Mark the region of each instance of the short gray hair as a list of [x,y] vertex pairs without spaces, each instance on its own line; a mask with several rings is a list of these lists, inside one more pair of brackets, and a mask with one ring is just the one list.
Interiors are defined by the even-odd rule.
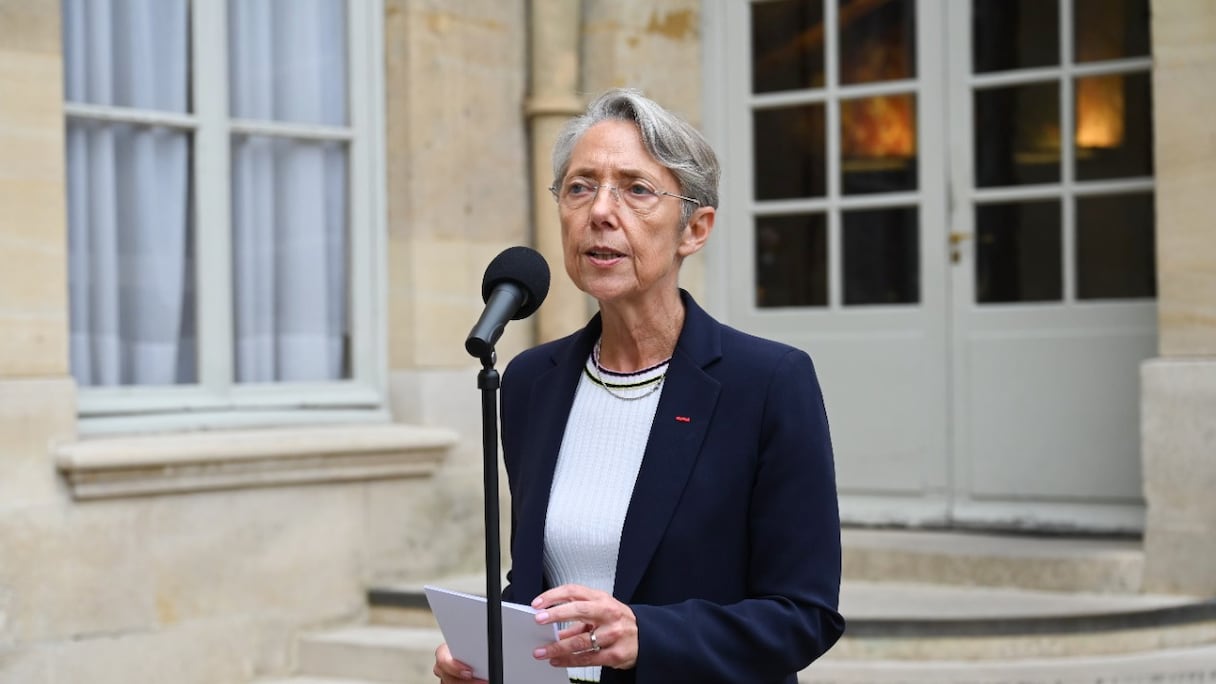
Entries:
[[[554,186],[560,186],[567,172],[575,145],[590,128],[606,120],[622,120],[638,125],[644,147],[662,165],[672,171],[680,185],[679,193],[696,199],[704,206],[717,207],[720,169],[716,154],[704,137],[697,129],[634,89],[613,89],[604,93],[589,104],[586,111],[566,124],[556,140],[553,153]],[[683,201],[682,221],[685,225],[697,207]]]

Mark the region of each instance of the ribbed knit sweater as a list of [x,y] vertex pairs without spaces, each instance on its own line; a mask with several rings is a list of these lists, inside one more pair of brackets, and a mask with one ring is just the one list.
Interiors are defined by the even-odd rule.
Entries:
[[[551,490],[544,534],[544,569],[549,586],[574,583],[613,593],[621,532],[660,397],[668,362],[635,373],[621,374],[599,368],[594,355],[589,358],[577,389],[562,441]],[[570,668],[570,678],[599,682],[601,668]]]

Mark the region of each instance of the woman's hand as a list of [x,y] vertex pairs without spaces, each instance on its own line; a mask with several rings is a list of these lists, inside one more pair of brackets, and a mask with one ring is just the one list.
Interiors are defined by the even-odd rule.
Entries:
[[434,675],[439,678],[442,684],[453,684],[457,682],[464,684],[487,684],[485,680],[474,679],[471,667],[453,658],[445,642],[437,648],[435,656],[436,662],[433,671]]
[[631,669],[636,665],[638,650],[638,631],[635,615],[629,606],[618,601],[608,593],[573,584],[566,584],[544,592],[533,600],[532,607],[542,611],[535,616],[538,623],[545,624],[568,622],[570,626],[560,632],[558,641],[537,650],[533,655],[538,659],[548,659],[553,666],[564,667],[606,666],[617,669]]

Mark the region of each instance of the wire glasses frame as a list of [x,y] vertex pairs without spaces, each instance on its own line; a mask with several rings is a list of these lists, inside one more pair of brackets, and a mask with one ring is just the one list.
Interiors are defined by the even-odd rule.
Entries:
[[548,188],[560,205],[568,209],[579,209],[593,202],[601,188],[607,188],[619,203],[623,203],[636,213],[652,210],[663,196],[679,199],[700,206],[701,202],[697,199],[654,188],[644,183],[635,181],[623,190],[619,187],[608,184],[596,184],[582,179],[572,179],[559,188],[555,185]]

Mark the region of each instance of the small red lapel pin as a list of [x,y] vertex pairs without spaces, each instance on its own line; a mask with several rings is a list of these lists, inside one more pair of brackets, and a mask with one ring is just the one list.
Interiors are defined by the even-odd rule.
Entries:
[[678,422],[689,423],[691,422],[691,418],[687,416],[682,416],[678,415],[674,418]]

